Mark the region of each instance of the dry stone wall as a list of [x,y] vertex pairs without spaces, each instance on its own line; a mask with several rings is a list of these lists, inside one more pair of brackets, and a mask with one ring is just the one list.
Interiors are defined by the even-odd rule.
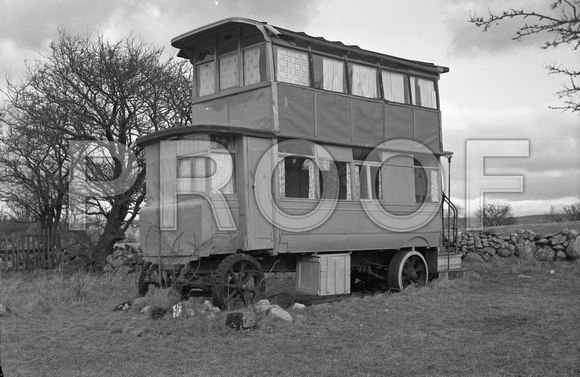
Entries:
[[475,230],[465,231],[460,234],[457,241],[459,251],[465,253],[476,253],[486,261],[493,257],[517,257],[527,260],[537,260],[541,261],[556,260],[575,260],[580,259],[580,238],[578,230],[568,229],[563,229],[561,232],[544,235],[539,235],[529,230],[519,230],[511,234],[500,235],[480,230]]

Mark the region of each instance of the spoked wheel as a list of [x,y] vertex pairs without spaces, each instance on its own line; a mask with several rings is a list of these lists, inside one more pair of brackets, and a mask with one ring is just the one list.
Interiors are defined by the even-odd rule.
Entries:
[[400,290],[402,290],[411,285],[423,286],[427,284],[428,278],[428,267],[423,255],[416,251],[413,250],[409,251],[400,251],[394,256],[389,264],[387,278],[388,283],[390,287]]
[[258,261],[250,255],[244,254],[232,254],[225,258],[218,266],[215,273],[214,282],[214,295],[218,303],[222,308],[231,309],[245,307],[251,305],[259,294],[265,292],[264,274]]

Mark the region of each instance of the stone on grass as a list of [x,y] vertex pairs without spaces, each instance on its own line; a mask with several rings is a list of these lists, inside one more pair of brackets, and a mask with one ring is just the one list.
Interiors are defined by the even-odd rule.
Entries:
[[144,314],[149,314],[152,308],[152,306],[151,305],[147,305],[143,307],[139,310],[139,313]]
[[196,315],[197,313],[197,312],[194,308],[190,307],[186,307],[186,313],[187,317],[192,317]]
[[563,234],[557,234],[549,240],[549,245],[553,246],[556,245],[560,244],[566,241],[567,240],[567,236]]
[[139,311],[145,307],[146,306],[147,306],[148,299],[145,297],[137,297],[139,298],[134,299],[132,305],[132,306],[135,311]]
[[203,304],[202,303],[202,308],[206,310],[213,310],[215,308],[214,304],[210,301],[209,300],[205,300]]
[[268,300],[264,299],[259,301],[254,305],[254,312],[258,314],[264,313],[268,311],[268,309],[272,306]]
[[124,260],[120,259],[114,259],[111,263],[111,264],[113,267],[114,268],[118,268],[122,266],[125,262]]
[[292,307],[292,309],[305,309],[305,305],[301,303],[294,303]]
[[482,257],[484,261],[486,261],[487,262],[491,256],[491,255],[487,253],[482,250],[476,250],[476,253]]
[[535,252],[535,256],[537,260],[542,261],[546,261],[553,260],[556,252],[550,247],[548,246],[544,246],[540,248],[538,248]]
[[570,242],[568,246],[565,251],[566,255],[567,255],[568,259],[573,260],[579,259],[580,257],[580,236],[577,236],[575,240],[574,241],[570,240]]
[[534,259],[534,255],[536,248],[537,247],[533,244],[528,244],[524,245],[522,253],[521,252],[520,256],[523,260],[530,261]]
[[501,248],[497,250],[497,254],[502,257],[506,257],[510,256],[514,254],[515,253],[508,248]]
[[113,310],[114,311],[126,311],[131,308],[131,302],[127,301],[128,302],[124,302],[116,306]]
[[573,239],[577,238],[579,234],[577,230],[572,229],[571,231],[570,229],[569,235],[569,239]]
[[293,322],[293,317],[286,311],[277,305],[272,305],[269,310],[268,312],[268,316],[277,319],[279,319],[286,322]]
[[225,319],[225,325],[230,328],[238,330],[247,330],[252,329],[255,327],[257,320],[256,313],[249,311],[244,311],[242,312],[237,312],[227,313]]
[[483,251],[490,255],[492,255],[492,256],[496,254],[496,249],[492,247],[486,247],[482,249],[484,250]]
[[12,315],[12,313],[11,309],[7,306],[3,304],[0,304],[0,317],[7,317]]

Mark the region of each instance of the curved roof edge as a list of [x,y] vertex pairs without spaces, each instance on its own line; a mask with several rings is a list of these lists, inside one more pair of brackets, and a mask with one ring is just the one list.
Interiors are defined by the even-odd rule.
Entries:
[[266,23],[253,20],[241,17],[231,17],[214,22],[192,30],[179,35],[171,39],[171,45],[176,48],[182,48],[188,41],[192,39],[199,34],[213,30],[221,27],[230,23],[235,24],[243,23],[256,26],[266,24]]
[[[339,48],[351,52],[361,52],[377,58],[384,58],[407,65],[416,66],[419,68],[431,70],[441,74],[449,72],[449,68],[422,61],[411,60],[364,49],[354,45],[347,45],[338,41],[329,41],[322,37],[317,37],[311,36],[303,32],[297,32],[271,25],[267,23],[241,17],[230,17],[203,26],[182,34],[172,39],[171,44],[174,48],[182,49],[187,46],[188,42],[200,35],[206,33],[219,29],[228,24],[246,24],[254,26],[264,33],[266,38],[269,37],[265,34],[276,35],[283,35],[305,39],[318,43]],[[186,57],[188,56],[180,51],[179,57]]]
[[271,138],[275,137],[274,133],[270,131],[253,129],[240,127],[213,125],[182,126],[169,128],[154,132],[137,138],[136,144],[141,147],[154,143],[161,140],[169,140],[183,136],[201,133],[219,133],[240,134],[266,138]]

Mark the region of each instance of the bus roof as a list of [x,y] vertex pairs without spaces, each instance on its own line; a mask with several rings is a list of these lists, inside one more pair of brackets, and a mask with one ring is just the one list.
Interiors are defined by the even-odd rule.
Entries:
[[439,74],[449,72],[449,68],[431,63],[406,59],[363,49],[355,45],[346,45],[338,41],[329,41],[324,38],[311,36],[303,32],[297,32],[271,25],[265,22],[261,22],[245,18],[235,17],[220,20],[182,34],[176,37],[171,40],[171,45],[176,48],[180,49],[178,56],[185,58],[189,58],[187,50],[191,43],[196,39],[204,35],[229,26],[244,24],[254,26],[259,29],[267,40],[273,36],[281,39],[288,38],[295,38],[315,43],[320,45],[337,48],[347,52],[352,52],[375,58],[393,62],[412,67],[434,72]]

